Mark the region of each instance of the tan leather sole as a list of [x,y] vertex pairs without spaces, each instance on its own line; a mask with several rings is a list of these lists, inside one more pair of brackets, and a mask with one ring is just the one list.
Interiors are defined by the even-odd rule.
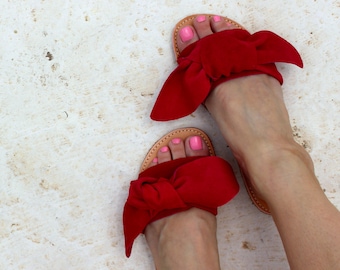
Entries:
[[240,167],[240,170],[243,180],[244,183],[249,196],[254,205],[262,212],[269,215],[271,214],[270,210],[267,203],[262,199],[259,196],[255,190],[249,179],[244,173]]
[[[204,15],[210,20],[211,17],[216,16],[213,14],[195,14],[186,17],[179,21],[175,26],[173,33],[173,49],[177,59],[178,55],[179,57],[180,52],[177,45],[177,39],[179,35],[178,34],[179,30],[185,26],[193,26],[193,22],[195,18],[199,15]],[[236,22],[226,17],[221,16],[222,19],[240,29],[245,29],[245,28]]]
[[207,134],[205,133],[201,130],[197,128],[192,128],[187,127],[189,128],[182,128],[174,130],[168,133],[158,140],[150,149],[141,165],[140,172],[142,172],[148,168],[151,164],[153,160],[157,155],[158,151],[164,146],[167,146],[171,140],[175,138],[179,138],[183,140],[184,141],[187,137],[192,136],[200,136],[206,144],[208,147],[209,152],[210,156],[215,156],[215,152],[211,141]]

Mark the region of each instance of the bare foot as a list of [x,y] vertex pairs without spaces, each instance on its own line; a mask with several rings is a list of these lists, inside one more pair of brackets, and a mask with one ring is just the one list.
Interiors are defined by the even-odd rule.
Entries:
[[[239,78],[220,84],[208,97],[205,102],[206,107],[215,119],[220,129],[242,169],[248,176],[259,193],[266,199],[267,194],[271,194],[271,190],[267,188],[272,186],[269,182],[264,183],[263,172],[270,166],[277,165],[277,159],[283,160],[281,150],[286,150],[288,160],[291,154],[297,155],[308,168],[313,172],[313,164],[309,156],[300,145],[294,141],[287,111],[283,99],[282,91],[280,83],[276,79],[264,74]],[[193,23],[193,27],[189,26],[184,27],[178,31],[177,44],[180,51],[202,38],[220,31],[235,29],[235,26],[227,22],[219,16],[213,16],[210,19],[203,15],[198,15]],[[269,161],[273,163],[273,159],[275,164],[268,164]],[[275,156],[278,152],[281,156]],[[268,175],[269,181],[272,177]]]
[[[216,231],[216,217],[209,212],[195,208],[169,216],[151,223],[146,228],[145,233],[146,239],[150,248],[157,269],[219,269],[219,261],[217,248]],[[209,149],[200,136],[192,136],[183,141],[180,139],[173,139],[170,143],[159,150],[157,157],[153,162],[152,166],[175,159],[191,156],[209,156]]]
[[[314,173],[313,162],[306,151],[294,141],[288,114],[284,102],[281,86],[277,80],[264,74],[234,79],[221,84],[214,89],[205,101],[205,105],[218,124],[220,129],[242,169],[247,174],[255,188],[268,203],[281,236],[290,265],[292,269],[338,269],[340,254],[340,213],[330,202],[322,191]],[[183,28],[179,31],[178,46],[180,50],[199,39],[218,31],[232,29],[225,22],[215,17],[210,20],[198,15],[193,27],[188,26]]]
[[[218,124],[223,135],[230,147],[236,159],[244,171],[248,176],[259,193],[267,200],[272,193],[273,184],[279,183],[279,178],[275,177],[275,183],[273,183],[276,168],[280,173],[280,179],[286,183],[291,174],[291,161],[298,159],[313,175],[314,171],[313,163],[306,151],[298,144],[294,140],[289,118],[284,102],[281,86],[277,80],[267,75],[262,74],[235,79],[224,83],[218,86],[207,99],[205,104],[208,109]],[[282,174],[282,168],[286,166],[286,174]],[[279,167],[280,163],[283,167]]]

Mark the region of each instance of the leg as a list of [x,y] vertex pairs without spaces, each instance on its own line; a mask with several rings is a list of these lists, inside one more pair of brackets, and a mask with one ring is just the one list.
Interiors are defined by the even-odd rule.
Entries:
[[[206,101],[205,105],[217,122],[226,140],[243,170],[250,178],[254,186],[270,206],[274,220],[278,228],[292,269],[335,269],[340,263],[340,213],[328,200],[321,189],[314,173],[312,160],[304,149],[294,141],[287,111],[283,99],[281,85],[274,79],[266,75],[257,75],[232,80],[219,85],[210,95]],[[191,43],[205,36],[232,27],[216,17],[209,21],[199,16],[191,30],[187,27],[179,32],[178,47],[182,50]]]
[[294,141],[289,123],[288,115],[283,102],[281,87],[275,80],[265,75],[239,79],[225,83],[217,88],[208,99],[206,105],[217,121],[226,139],[230,145],[238,161],[249,176],[257,189],[268,203],[271,209],[273,217],[279,231],[292,269],[335,269],[339,266],[340,252],[340,213],[328,200],[320,187],[313,170],[313,164],[307,152]]
[[[196,208],[190,210],[172,215],[154,222],[148,225],[145,231],[146,239],[150,248],[157,269],[219,269],[219,261],[216,236],[216,217],[210,213]],[[176,138],[170,142],[168,147],[162,148],[158,155],[157,159],[153,165],[174,159],[189,156],[204,155],[208,155],[207,147],[199,136],[189,138],[184,142]]]

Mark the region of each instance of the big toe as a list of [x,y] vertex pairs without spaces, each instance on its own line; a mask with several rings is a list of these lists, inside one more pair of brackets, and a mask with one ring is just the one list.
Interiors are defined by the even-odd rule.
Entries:
[[204,141],[201,136],[195,135],[197,136],[192,136],[188,137],[185,141],[185,148],[186,156],[190,157],[193,156],[208,156],[209,154],[209,150],[207,145]]
[[183,27],[178,31],[177,36],[177,40],[176,38],[177,45],[179,52],[182,52],[186,47],[195,42],[199,40],[199,37],[194,27],[190,25],[188,25]]

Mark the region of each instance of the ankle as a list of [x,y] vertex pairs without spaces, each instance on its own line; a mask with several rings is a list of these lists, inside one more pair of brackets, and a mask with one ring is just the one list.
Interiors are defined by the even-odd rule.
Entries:
[[242,166],[250,178],[251,178],[255,188],[263,197],[265,199],[276,191],[281,189],[285,186],[290,185],[292,188],[295,180],[302,174],[314,174],[314,165],[308,153],[299,145],[295,141],[284,146],[275,147],[273,146],[260,153],[255,157],[246,157],[242,159]]

